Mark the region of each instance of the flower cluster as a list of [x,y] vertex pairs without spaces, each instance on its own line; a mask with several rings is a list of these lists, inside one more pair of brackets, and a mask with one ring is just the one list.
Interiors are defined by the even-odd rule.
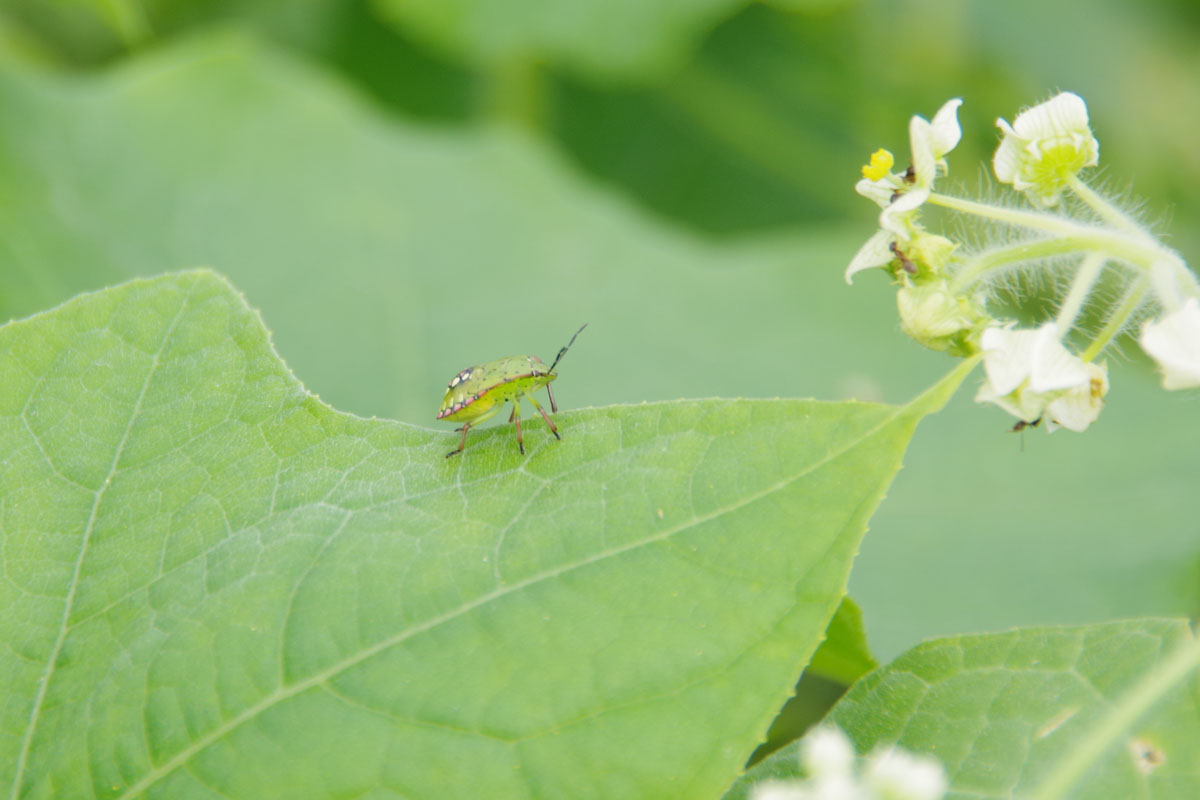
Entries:
[[[872,155],[855,190],[880,206],[879,228],[854,256],[844,275],[848,283],[861,271],[882,267],[898,286],[897,302],[902,330],[920,343],[956,356],[982,358],[987,376],[976,401],[996,404],[1019,419],[1018,426],[1046,421],[1048,427],[1084,431],[1101,412],[1109,386],[1106,365],[1097,358],[1118,335],[1143,319],[1138,342],[1162,370],[1164,389],[1200,387],[1200,284],[1180,257],[1082,180],[1081,172],[1098,164],[1099,144],[1091,131],[1086,103],[1076,94],[1064,93],[1018,114],[1012,124],[997,119],[1002,138],[991,163],[996,179],[1027,197],[1030,208],[991,204],[936,192],[933,184],[948,168],[946,157],[962,138],[957,113],[963,101],[953,98],[929,120],[914,115],[909,126],[911,165],[897,173],[893,155],[882,149]],[[1054,318],[1028,329],[992,313],[988,305],[996,287],[1017,271],[1051,271],[1069,273],[1069,287]],[[919,216],[926,205],[934,205],[998,227],[1006,242],[977,250],[925,229]],[[1117,301],[1106,308],[1093,291],[1102,276],[1124,288]],[[1097,307],[1106,322],[1097,333],[1076,325],[1083,309]],[[1069,193],[1087,217],[1068,210],[1062,198]]]
[[934,759],[914,755],[894,746],[875,750],[866,760],[860,775],[855,771],[855,751],[846,736],[836,728],[826,727],[815,730],[805,738],[800,755],[800,763],[808,779],[793,781],[767,780],[755,786],[750,796],[751,800],[940,800],[946,792],[947,780],[941,765]]

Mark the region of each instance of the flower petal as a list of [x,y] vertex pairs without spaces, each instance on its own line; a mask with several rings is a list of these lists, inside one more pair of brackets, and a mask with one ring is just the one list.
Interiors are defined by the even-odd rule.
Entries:
[[1047,322],[1036,331],[1033,345],[1030,378],[1030,389],[1040,393],[1083,386],[1089,381],[1089,373],[1084,362],[1065,348],[1061,342],[1058,327],[1054,322]]
[[998,406],[1008,413],[1027,422],[1032,422],[1042,416],[1044,412],[1044,401],[1041,396],[1030,392],[1013,391],[1003,394],[997,393],[990,383],[985,382],[978,391],[974,399],[978,403],[991,403]]
[[877,797],[902,798],[909,800],[941,800],[947,788],[947,780],[941,763],[931,757],[909,753],[896,747],[876,751],[870,756],[866,773],[866,782],[875,792]]
[[896,186],[887,178],[879,180],[872,180],[864,178],[858,181],[855,186],[855,191],[862,196],[873,201],[881,208],[887,208],[896,192]]
[[933,151],[936,158],[940,159],[955,148],[961,139],[962,133],[961,127],[957,119],[957,110],[963,103],[962,98],[955,98],[944,104],[935,115],[931,123],[933,139]]
[[984,354],[984,363],[987,376],[987,385],[992,393],[998,396],[1008,395],[1029,377],[1031,371],[1033,347],[1037,332],[1030,330],[1022,330],[1006,327],[988,327],[981,336],[981,348]]
[[921,116],[913,116],[910,121],[909,131],[911,147],[913,174],[916,186],[931,186],[936,176],[937,157],[934,152],[934,146],[935,138],[931,124]]
[[821,726],[807,735],[804,739],[801,751],[801,763],[810,777],[848,776],[852,774],[855,756],[854,748],[848,737],[836,726]]
[[812,800],[812,796],[807,791],[800,782],[790,782],[773,779],[769,779],[755,785],[751,791],[750,800]]
[[1157,361],[1163,373],[1163,387],[1168,390],[1200,387],[1200,301],[1193,297],[1188,299],[1179,309],[1159,319],[1145,323],[1139,341],[1143,349]]
[[1018,185],[1024,142],[1019,139],[1009,124],[1004,119],[997,119],[996,124],[1004,134],[993,158],[993,170],[998,180],[1002,183],[1011,184],[1020,191],[1029,186]]
[[1051,402],[1046,406],[1046,417],[1051,430],[1055,424],[1076,432],[1082,432],[1097,418],[1104,405],[1104,400],[1109,388],[1106,369],[1102,364],[1086,363],[1088,379],[1084,385],[1073,388]]
[[945,103],[935,115],[932,123],[919,116],[911,117],[909,129],[913,171],[916,187],[931,187],[934,181],[938,165],[945,165],[944,156],[954,148],[961,138],[961,128],[957,120],[957,109],[963,101],[956,98]]
[[926,201],[932,192],[928,186],[917,186],[903,194],[883,209],[879,217],[880,227],[894,234],[899,240],[907,242],[910,238],[911,223],[908,216]]
[[870,237],[855,255],[846,270],[844,276],[847,283],[851,285],[853,275],[860,271],[886,265],[895,257],[891,250],[891,244],[896,241],[895,235],[888,231],[880,230]]
[[1089,120],[1086,104],[1082,98],[1072,92],[1063,92],[1047,101],[1025,110],[1018,115],[1013,124],[1016,134],[1022,138],[1031,140],[1055,137],[1067,132],[1089,130]]

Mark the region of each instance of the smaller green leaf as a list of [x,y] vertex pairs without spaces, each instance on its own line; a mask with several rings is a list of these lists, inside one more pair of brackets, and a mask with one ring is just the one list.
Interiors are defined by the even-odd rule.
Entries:
[[848,595],[839,606],[826,631],[826,638],[815,653],[812,661],[806,670],[806,674],[817,676],[849,686],[878,666],[868,647],[861,609]]
[[[894,743],[908,750],[937,756],[946,769],[952,786],[948,797],[993,798],[1025,797],[1042,791],[1081,750],[1094,745],[1094,731],[1122,717],[1133,720],[1079,779],[1068,796],[1074,800],[1124,798],[1200,798],[1200,704],[1200,686],[1194,676],[1160,696],[1146,689],[1162,688],[1162,667],[1177,664],[1181,648],[1194,649],[1194,639],[1185,620],[1145,619],[1081,626],[1029,628],[999,634],[953,637],[923,643],[858,683],[835,708],[830,720],[848,733],[860,754]],[[745,798],[753,785],[765,779],[799,776],[798,741],[749,770],[726,795],[726,800]]]

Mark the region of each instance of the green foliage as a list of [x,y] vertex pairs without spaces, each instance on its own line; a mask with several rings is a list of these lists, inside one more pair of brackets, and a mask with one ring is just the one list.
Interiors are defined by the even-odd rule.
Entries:
[[[554,16],[531,4],[491,7],[362,0],[9,0],[0,14],[0,322],[130,278],[207,265],[230,277],[269,321],[274,345],[322,402],[304,394],[266,348],[258,322],[213,277],[191,274],[76,300],[68,326],[62,309],[4,329],[47,332],[22,343],[30,363],[0,371],[0,396],[46,401],[3,410],[1,521],[5,562],[0,775],[11,778],[20,751],[31,796],[119,795],[140,780],[169,773],[148,796],[170,797],[212,779],[238,797],[306,791],[422,794],[403,780],[442,771],[436,794],[558,796],[535,779],[633,758],[651,794],[716,795],[758,742],[818,641],[854,557],[850,587],[866,618],[836,614],[800,688],[801,721],[769,746],[791,739],[873,662],[861,634],[888,658],[926,635],[1137,614],[1194,615],[1198,572],[1193,464],[1200,436],[1188,398],[1165,398],[1139,364],[1111,364],[1115,388],[1103,422],[1084,437],[1007,436],[1008,421],[961,396],[924,425],[866,539],[850,524],[792,639],[779,627],[744,662],[765,678],[736,685],[647,672],[616,623],[701,660],[745,651],[787,605],[712,598],[723,581],[799,566],[811,554],[805,507],[730,541],[716,536],[687,565],[713,572],[694,605],[652,618],[628,608],[658,587],[644,572],[597,562],[602,587],[571,580],[536,610],[488,600],[326,684],[305,684],[338,660],[475,597],[490,573],[473,543],[507,525],[528,535],[516,557],[562,565],[595,544],[596,525],[638,536],[687,509],[634,490],[694,457],[698,441],[750,447],[757,455],[722,453],[726,481],[690,485],[696,498],[717,503],[805,456],[818,410],[889,414],[881,405],[830,406],[798,400],[653,402],[689,396],[906,399],[936,380],[947,364],[899,338],[891,292],[867,279],[850,292],[839,276],[872,220],[850,187],[867,152],[904,143],[907,118],[964,95],[962,160],[986,160],[996,139],[991,117],[1067,88],[1087,97],[1104,160],[1175,216],[1163,227],[1195,262],[1198,164],[1188,157],[1199,121],[1191,99],[1200,41],[1195,11],[1184,2],[903,4],[835,0],[581,3]],[[329,407],[433,426],[438,399],[454,370],[515,352],[547,357],[583,319],[594,326],[558,391],[564,442],[541,436],[522,461],[507,429],[475,431],[462,464],[443,464],[456,435],[334,413]],[[554,703],[558,714],[669,685],[662,718],[631,703],[514,746],[504,739]],[[163,321],[188,285],[194,308],[157,380],[144,383]],[[529,631],[550,631],[586,648],[574,656],[526,646]],[[557,525],[564,499],[621,516],[588,516],[582,532]],[[463,744],[463,730],[485,732],[451,762],[421,759]],[[871,474],[891,475],[902,447],[897,438]],[[776,493],[728,517],[749,518],[791,492]],[[413,655],[399,678],[370,671]],[[305,648],[280,672],[281,641]],[[518,669],[541,655],[553,664],[543,676]],[[582,680],[614,662],[626,666],[585,687]],[[853,524],[869,517],[878,496],[869,493]],[[36,370],[60,377],[28,387]]]
[[517,455],[504,431],[493,429],[459,460],[441,458],[452,435],[336,413],[307,394],[280,362],[256,313],[212,273],[196,272],[117,286],[0,329],[3,512],[2,665],[9,693],[4,712],[3,778],[20,797],[79,796],[334,796],[386,789],[404,796],[554,797],[713,795],[735,774],[815,647],[839,601],[861,536],[920,417],[939,407],[966,374],[961,370],[907,407],[803,401],[693,401],[600,409],[561,415],[565,440]]
[[[716,243],[647,218],[617,196],[595,188],[537,139],[503,129],[435,130],[381,114],[310,66],[243,35],[221,35],[182,43],[99,75],[63,77],[6,70],[0,77],[0,117],[21,123],[0,126],[0,306],[7,315],[26,315],[83,291],[141,275],[201,265],[218,267],[263,308],[279,349],[309,388],[337,408],[431,425],[447,380],[462,366],[518,352],[551,359],[563,334],[586,320],[592,324],[556,393],[562,408],[710,396],[904,399],[936,380],[946,363],[901,340],[890,290],[865,278],[851,291],[839,276],[865,229],[799,232]],[[928,424],[863,547],[850,583],[878,652],[893,656],[923,636],[1035,623],[1192,612],[1197,594],[1192,455],[1200,446],[1191,403],[1164,396],[1151,377],[1116,363],[1115,395],[1100,426],[1083,437],[1006,434],[1011,422],[960,397]]]
[[647,2],[640,0],[591,1],[566,4],[536,0],[500,4],[469,0],[375,0],[385,15],[466,61],[493,65],[518,60],[551,61],[601,76],[626,75],[663,70],[683,62],[704,30],[743,4],[746,0],[695,0],[685,3]]
[[[1135,620],[1087,626],[1024,629],[1001,634],[953,637],[924,643],[859,682],[837,706],[829,719],[848,733],[860,754],[893,742],[913,752],[934,754],[948,769],[952,798],[1003,798],[1032,795],[1104,723],[1106,716],[1192,636],[1186,621]],[[1200,752],[1200,681],[1194,675],[1159,702],[1142,708],[1132,730],[1120,730],[1069,797],[1080,799],[1129,797],[1190,798],[1200,795],[1200,774],[1196,770],[1196,754]],[[796,742],[752,769],[726,796],[726,800],[741,800],[753,784],[768,777],[792,777],[800,774]]]
[[868,646],[860,608],[848,596],[842,602],[829,624],[825,639],[814,655],[806,672],[849,686],[877,666]]

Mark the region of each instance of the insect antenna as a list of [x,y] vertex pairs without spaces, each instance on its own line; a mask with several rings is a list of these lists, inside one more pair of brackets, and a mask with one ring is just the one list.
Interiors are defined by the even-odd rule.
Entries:
[[559,361],[566,353],[573,344],[576,338],[580,332],[588,326],[586,322],[571,338],[567,345],[562,348],[547,371],[547,373],[552,372]]

